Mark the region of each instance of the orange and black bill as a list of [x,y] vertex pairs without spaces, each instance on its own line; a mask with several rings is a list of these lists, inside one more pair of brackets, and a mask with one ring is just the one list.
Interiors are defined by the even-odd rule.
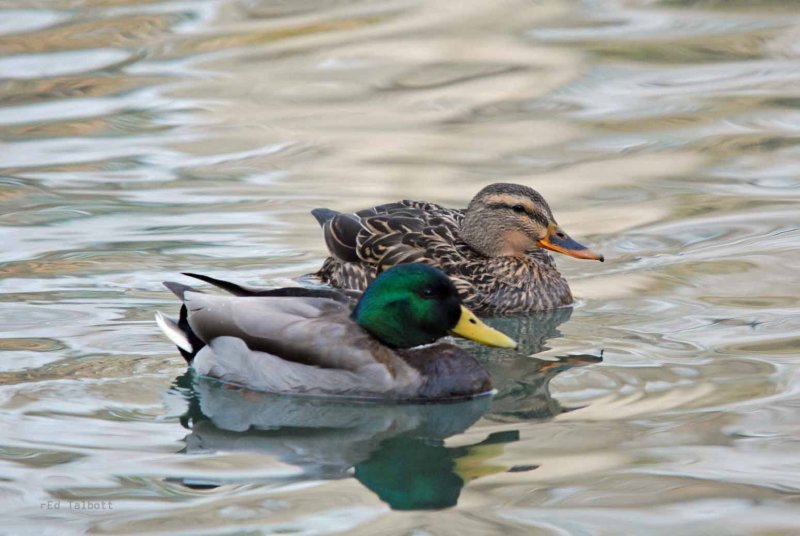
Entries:
[[538,241],[539,246],[553,251],[581,259],[604,261],[604,256],[589,249],[573,239],[556,224],[551,223],[547,236]]

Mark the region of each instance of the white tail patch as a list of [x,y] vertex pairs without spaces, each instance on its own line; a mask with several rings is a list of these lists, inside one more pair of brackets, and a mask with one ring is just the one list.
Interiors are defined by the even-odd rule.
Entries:
[[156,312],[155,317],[157,324],[168,339],[180,348],[187,352],[192,353],[194,350],[185,333],[178,327],[177,323],[160,312]]

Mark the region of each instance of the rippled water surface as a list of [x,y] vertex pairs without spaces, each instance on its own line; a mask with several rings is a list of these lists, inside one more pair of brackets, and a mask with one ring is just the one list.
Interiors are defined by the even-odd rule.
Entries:
[[[678,0],[487,2],[198,0],[189,2],[98,0],[36,2],[0,1],[0,501],[5,531],[22,534],[127,533],[460,534],[761,534],[800,531],[800,61],[800,13],[795,2]],[[153,323],[154,311],[175,312],[175,300],[160,284],[189,269],[263,287],[315,269],[326,252],[311,207],[354,209],[408,197],[463,207],[481,186],[499,180],[528,184],[543,192],[565,230],[607,256],[604,264],[557,258],[578,299],[575,308],[525,319],[493,321],[524,341],[521,353],[480,352],[498,387],[497,397],[455,405],[375,407],[247,393],[185,376],[185,363]]]

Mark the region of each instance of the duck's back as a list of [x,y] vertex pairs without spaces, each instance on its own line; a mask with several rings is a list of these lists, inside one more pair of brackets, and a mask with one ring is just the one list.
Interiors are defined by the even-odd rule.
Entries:
[[381,205],[354,213],[340,213],[324,209],[312,211],[322,226],[325,240],[331,255],[316,274],[319,278],[335,287],[362,290],[383,271],[397,264],[419,262],[438,267],[450,275],[455,275],[448,268],[454,261],[463,262],[476,255],[457,235],[464,216],[463,210],[451,209],[432,203],[408,200]]
[[551,257],[541,249],[525,257],[485,257],[474,250],[460,238],[459,233],[464,217],[464,210],[447,208],[433,203],[407,200],[378,206],[350,214],[321,209],[313,211],[323,228],[323,233],[330,255],[315,276],[337,288],[362,290],[383,271],[396,264],[418,262],[434,266],[445,272],[455,284],[465,305],[477,312],[492,314],[511,314],[545,310],[572,303],[572,296],[567,283],[558,272]]

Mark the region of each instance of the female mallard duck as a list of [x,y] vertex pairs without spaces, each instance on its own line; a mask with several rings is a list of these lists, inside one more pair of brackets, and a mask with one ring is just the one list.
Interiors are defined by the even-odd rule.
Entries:
[[568,284],[558,271],[552,258],[543,248],[579,258],[603,261],[603,256],[593,252],[569,237],[556,222],[548,204],[538,192],[524,185],[497,183],[485,187],[472,200],[466,210],[446,208],[432,203],[407,200],[378,206],[351,214],[345,214],[327,209],[316,209],[311,212],[321,225],[330,255],[315,276],[335,287],[361,290],[385,269],[401,263],[420,262],[440,268],[452,279],[464,303],[473,310],[488,314],[528,313],[571,304],[573,300]]
[[164,284],[184,302],[178,322],[157,313],[157,323],[199,374],[260,391],[411,400],[443,400],[475,396],[492,390],[489,375],[469,353],[447,342],[430,345],[450,332],[484,344],[508,348],[517,347],[512,339],[484,324],[462,305],[453,283],[439,270],[420,264],[407,264],[387,270],[371,283],[352,310],[346,296],[335,291],[297,288],[255,291],[203,276],[198,277],[230,291],[237,296],[204,294],[184,285],[168,282]]

